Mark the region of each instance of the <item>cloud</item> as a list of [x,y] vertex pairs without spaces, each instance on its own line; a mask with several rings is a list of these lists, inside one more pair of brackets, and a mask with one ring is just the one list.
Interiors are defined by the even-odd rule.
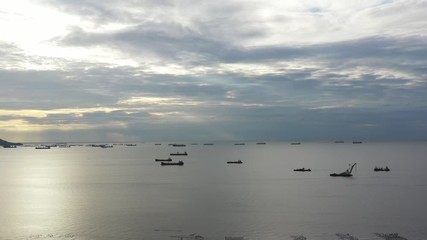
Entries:
[[[314,3],[310,1],[221,1],[211,2],[169,1],[107,1],[82,0],[76,1],[46,0],[35,3],[35,10],[47,14],[54,13],[58,20],[55,25],[47,24],[35,41],[15,33],[30,28],[36,29],[45,20],[36,18],[38,14],[13,9],[21,14],[1,13],[0,26],[11,24],[11,14],[16,21],[25,22],[0,43],[0,117],[2,121],[0,134],[11,134],[19,128],[37,132],[44,138],[77,136],[85,130],[93,131],[93,136],[81,134],[82,138],[127,136],[131,139],[172,139],[178,135],[191,140],[208,136],[214,139],[307,139],[336,138],[356,136],[381,139],[398,136],[409,140],[411,133],[419,139],[426,126],[422,124],[426,107],[427,52],[424,13],[427,7],[425,1],[358,1],[354,2],[326,1]],[[24,18],[34,19],[34,24]],[[67,133],[58,135],[58,130]]]
[[92,0],[74,1],[50,0],[50,4],[65,12],[75,14],[88,22],[95,23],[97,28],[113,23],[146,26],[174,26],[178,29],[185,28],[198,33],[209,39],[216,39],[220,42],[226,42],[232,45],[245,47],[254,46],[291,45],[336,42],[381,35],[392,36],[410,36],[425,34],[425,20],[422,16],[427,7],[425,1],[406,1],[402,0],[394,1],[360,1],[349,3],[341,3],[337,1],[324,1],[316,3],[309,1],[288,1],[284,2],[251,0],[243,2],[239,0],[207,2],[181,1],[110,1],[106,3]]

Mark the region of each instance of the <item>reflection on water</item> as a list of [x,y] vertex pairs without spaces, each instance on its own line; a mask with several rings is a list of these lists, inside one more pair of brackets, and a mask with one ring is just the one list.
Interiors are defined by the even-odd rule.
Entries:
[[73,224],[73,214],[72,207],[73,203],[70,203],[70,195],[73,193],[65,189],[65,184],[68,180],[68,176],[66,171],[70,170],[66,165],[58,164],[62,159],[57,159],[57,155],[44,154],[41,158],[26,149],[21,149],[20,154],[15,156],[20,158],[10,158],[2,157],[2,192],[1,196],[4,201],[1,207],[7,217],[8,221],[2,221],[2,224],[6,223],[5,232],[12,230],[25,234],[40,233],[52,231],[54,232],[67,230],[69,226]]
[[[186,163],[182,166],[161,167],[154,159],[167,157],[177,149],[167,145],[141,144],[135,147],[117,146],[106,149],[88,147],[54,148],[47,150],[36,150],[32,148],[0,149],[0,239],[250,239],[292,239],[296,240],[313,239],[324,239],[417,240],[426,239],[427,213],[424,205],[427,200],[427,178],[425,174],[427,149],[425,143],[365,143],[361,144],[305,143],[295,146],[288,143],[269,143],[261,145],[248,143],[241,145],[215,143],[209,146],[188,144],[182,151],[187,151],[189,155],[173,157]],[[357,162],[357,171],[352,178],[330,178],[329,173],[345,170],[350,162]],[[374,167],[385,165],[391,168],[391,172],[373,172]],[[310,173],[293,172],[293,169],[303,167],[312,168]],[[242,159],[243,164],[231,165],[226,162]]]

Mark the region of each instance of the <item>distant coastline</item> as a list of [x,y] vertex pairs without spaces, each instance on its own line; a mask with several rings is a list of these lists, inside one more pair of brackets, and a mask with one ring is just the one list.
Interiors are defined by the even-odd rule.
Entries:
[[14,143],[6,141],[7,140],[0,139],[0,146],[20,146],[24,144],[21,143]]

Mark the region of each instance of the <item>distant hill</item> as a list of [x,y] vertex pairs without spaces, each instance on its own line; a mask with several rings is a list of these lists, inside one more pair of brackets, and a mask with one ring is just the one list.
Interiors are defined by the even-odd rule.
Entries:
[[6,141],[2,139],[0,139],[0,146],[4,146],[17,145],[15,146],[19,145],[22,145],[22,143],[13,143]]

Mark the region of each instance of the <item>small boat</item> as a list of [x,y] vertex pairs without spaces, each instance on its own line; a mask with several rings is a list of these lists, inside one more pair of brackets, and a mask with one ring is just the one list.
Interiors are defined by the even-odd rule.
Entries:
[[156,143],[153,145],[158,146],[163,145],[160,143]]
[[183,166],[184,164],[184,162],[183,161],[179,161],[177,162],[161,162],[161,166],[167,166],[172,165]]
[[301,143],[299,142],[292,142],[291,145],[301,145]]
[[387,167],[389,166],[384,167],[386,168],[381,168],[375,167],[374,170],[375,172],[380,171],[386,171],[387,172],[391,170]]
[[171,158],[163,159],[157,159],[156,157],[155,161],[158,162],[169,162],[173,160]]
[[257,142],[256,145],[265,145],[267,143],[263,142]]
[[211,143],[206,143],[202,145],[206,146],[213,146],[215,144]]
[[335,143],[344,143],[346,142],[342,141],[338,140],[340,141],[335,141]]
[[183,144],[173,144],[170,146],[177,147],[184,147],[187,145]]
[[354,175],[351,174],[354,167],[355,167],[356,163],[354,163],[354,164],[350,166],[347,170],[341,173],[334,173],[330,174],[330,176],[335,177],[350,177]]
[[362,141],[354,141],[351,143],[356,144],[362,144]]
[[170,153],[171,156],[187,156],[188,155],[187,152],[182,152],[184,153],[178,152],[174,153]]
[[34,148],[36,149],[49,149],[52,147],[43,145],[42,146],[38,146]]
[[309,168],[305,169],[307,168],[297,168],[299,169],[294,169],[293,171],[305,172],[309,172],[312,170]]
[[238,146],[243,145],[245,145],[245,143],[235,143],[234,145]]
[[240,160],[236,161],[227,161],[227,164],[242,164],[242,161]]

